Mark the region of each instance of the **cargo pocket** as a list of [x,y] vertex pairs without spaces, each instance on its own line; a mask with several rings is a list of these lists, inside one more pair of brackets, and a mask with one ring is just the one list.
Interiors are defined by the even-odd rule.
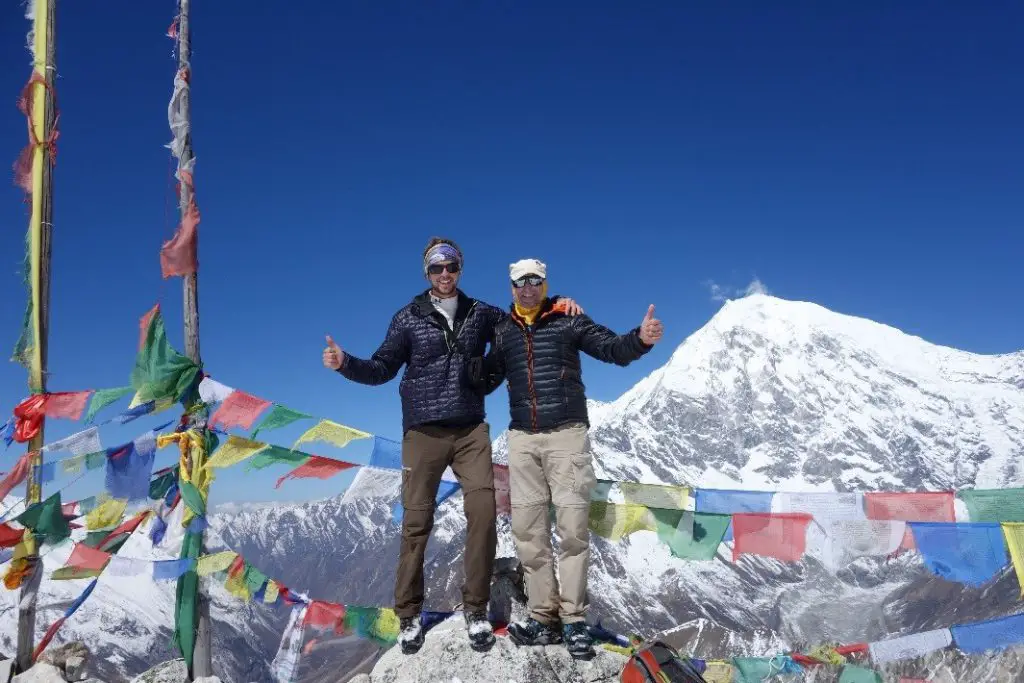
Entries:
[[573,490],[573,494],[583,503],[589,504],[592,491],[596,484],[596,479],[593,467],[591,454],[588,452],[572,454],[570,460],[572,472]]

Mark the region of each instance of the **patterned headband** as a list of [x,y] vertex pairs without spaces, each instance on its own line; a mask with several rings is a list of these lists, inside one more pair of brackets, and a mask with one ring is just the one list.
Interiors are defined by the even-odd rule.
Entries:
[[455,261],[462,265],[462,258],[460,252],[450,244],[444,243],[440,243],[429,249],[424,258],[424,272],[426,272],[428,267],[433,264],[446,261]]

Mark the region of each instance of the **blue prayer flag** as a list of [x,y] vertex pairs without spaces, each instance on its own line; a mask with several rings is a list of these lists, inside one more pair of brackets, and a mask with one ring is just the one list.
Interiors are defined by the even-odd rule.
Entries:
[[[770,513],[774,492],[766,491],[755,491],[712,489],[696,489],[695,511],[699,512],[719,514],[750,513]],[[731,521],[722,542],[728,542],[733,540],[733,531]]]
[[150,401],[129,409],[114,418],[115,421],[121,424],[125,424],[154,411],[155,407],[155,401]]
[[982,654],[989,650],[996,651],[1018,645],[1024,644],[1024,612],[1014,615],[987,621],[964,625],[958,625],[951,627],[954,641],[960,650],[969,654]]
[[0,436],[4,441],[7,447],[9,448],[14,439],[15,431],[15,424],[13,418],[10,418],[0,430]]
[[996,576],[1010,561],[1000,523],[949,523],[915,522],[910,524],[916,546],[923,557],[925,566],[934,574],[947,580],[974,586],[983,585]]
[[[441,480],[439,487],[438,492],[435,498],[435,509],[442,503],[460,489],[460,483],[446,480]],[[394,522],[399,524],[402,522],[404,509],[401,500],[394,502],[392,509],[392,518]]]
[[155,561],[153,564],[153,580],[172,580],[177,579],[187,571],[191,566],[193,561],[192,558],[185,558],[175,560]]
[[107,450],[107,462],[105,488],[112,498],[133,500],[148,499],[150,480],[156,453],[155,436],[152,432],[130,443]]
[[150,534],[150,538],[153,545],[159,545],[163,539],[168,527],[166,521],[160,516],[155,516],[153,524]]
[[372,450],[368,466],[390,469],[402,469],[401,443],[378,436],[374,436],[373,450]]
[[51,461],[43,464],[39,470],[39,483],[45,483],[56,480],[56,462]]

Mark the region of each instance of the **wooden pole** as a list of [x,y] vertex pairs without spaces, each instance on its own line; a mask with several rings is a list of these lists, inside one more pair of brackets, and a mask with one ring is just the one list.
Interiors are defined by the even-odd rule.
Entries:
[[[30,385],[41,392],[46,392],[51,247],[53,207],[52,194],[52,170],[48,150],[42,145],[33,150],[33,177],[32,216],[29,229],[30,252],[39,256],[30,259],[30,294],[33,298],[34,357],[30,371]],[[45,80],[48,87],[33,85],[31,108],[35,139],[47,141],[55,124],[56,109],[53,94],[55,67],[55,34],[56,0],[35,1],[34,32],[34,72]],[[22,672],[31,667],[34,644],[37,596],[42,576],[42,565],[36,552],[28,558],[33,570],[22,586],[18,612],[17,669]],[[27,480],[26,505],[41,502],[41,483],[38,478],[43,459],[41,448],[44,443],[44,420],[37,435],[29,441],[29,451],[34,452]]]
[[[198,619],[193,660],[189,673],[189,680],[213,676],[211,643],[212,637],[209,599],[204,579],[200,579],[197,598]],[[186,354],[197,366],[202,366],[200,347],[198,293],[198,272],[183,276],[184,316],[184,331]],[[178,37],[178,48],[179,70],[184,70],[186,74],[191,75],[190,0],[179,0]],[[189,168],[193,156],[190,125],[186,129],[178,168]],[[193,189],[188,182],[180,182],[180,213],[183,218],[191,208]],[[185,89],[181,103],[183,116],[187,122],[191,122],[190,89]],[[201,544],[201,554],[205,551],[205,545]]]

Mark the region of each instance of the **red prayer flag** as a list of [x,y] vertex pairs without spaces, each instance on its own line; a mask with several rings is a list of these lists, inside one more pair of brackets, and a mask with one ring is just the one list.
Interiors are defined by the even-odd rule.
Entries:
[[121,534],[127,533],[130,534],[134,532],[146,517],[150,514],[150,510],[145,510],[123,523],[112,531],[97,544],[97,547],[102,547],[110,541],[114,539]]
[[158,313],[160,306],[159,302],[140,318],[140,328],[138,350],[141,351],[145,345],[150,325],[154,317]]
[[0,548],[11,548],[20,543],[24,535],[25,529],[15,529],[6,524],[0,524]]
[[[160,253],[161,268],[163,277],[182,276],[197,272],[198,267],[197,256],[197,226],[200,221],[199,211],[195,202],[193,193],[193,198],[184,214],[177,230],[172,239],[164,243]],[[187,179],[192,180],[190,174]]]
[[311,626],[317,628],[333,628],[334,632],[339,635],[343,632],[345,613],[345,606],[340,604],[315,600],[310,602],[305,615],[303,626]]
[[236,427],[249,430],[257,418],[272,403],[242,391],[234,389],[221,404],[211,417],[209,426],[214,427],[219,423],[222,428],[226,429]]
[[510,514],[511,510],[510,491],[510,481],[509,466],[496,463],[493,466],[493,474],[496,509],[497,514]]
[[112,554],[91,547],[81,543],[75,545],[74,549],[64,566],[69,568],[73,568],[83,570],[102,570],[110,559]]
[[813,519],[812,515],[804,513],[736,513],[731,517],[734,533],[733,562],[737,561],[741,554],[746,553],[776,558],[784,562],[795,562],[801,559],[805,551],[807,527]]
[[3,500],[17,486],[24,482],[27,477],[30,468],[31,460],[35,452],[27,452],[21,456],[13,468],[0,483],[0,500]]
[[[955,492],[913,492],[909,493],[891,492],[871,492],[864,494],[867,519],[906,521],[911,522],[955,522]],[[908,526],[900,547],[904,549],[912,549],[916,547],[911,530]]]
[[20,403],[14,408],[13,413],[15,420],[15,427],[14,440],[20,443],[26,443],[39,433],[43,418],[46,399],[46,394],[34,394]]
[[347,469],[358,466],[355,464],[314,455],[311,455],[305,463],[278,479],[275,488],[279,488],[283,482],[291,478],[310,478],[327,479],[336,474]]
[[46,394],[43,411],[49,417],[76,420],[80,419],[93,392],[89,390],[76,392],[59,392]]

